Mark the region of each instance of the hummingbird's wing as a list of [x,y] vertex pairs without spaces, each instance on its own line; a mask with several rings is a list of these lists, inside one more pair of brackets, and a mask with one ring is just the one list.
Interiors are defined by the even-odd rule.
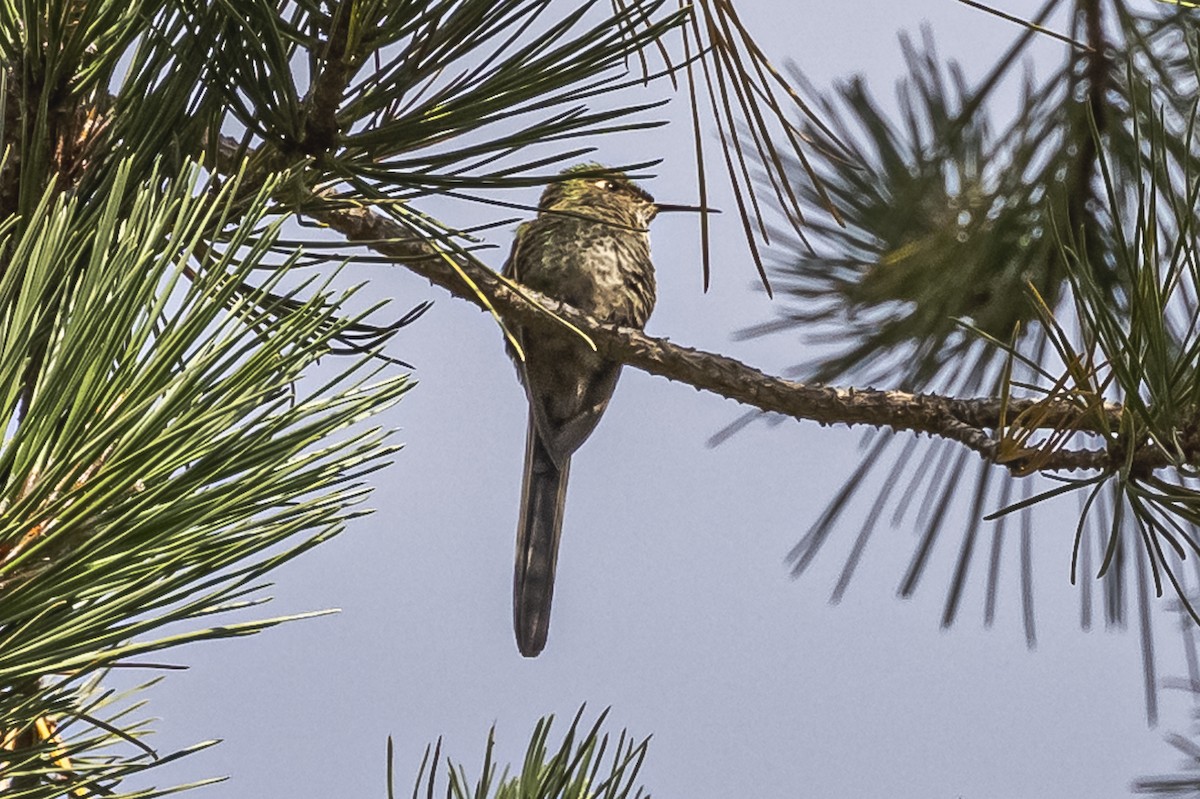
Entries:
[[524,657],[535,657],[543,650],[547,639],[569,466],[569,459],[560,465],[552,458],[543,443],[531,411],[527,429],[527,442],[520,514],[517,532],[513,595],[514,628],[519,650]]
[[526,356],[523,364],[524,384],[533,418],[549,455],[560,465],[564,464],[593,432],[614,393],[622,365],[599,358],[579,337],[567,332],[558,336],[526,336],[521,340]]
[[[508,351],[515,363],[520,381],[525,389],[534,420],[549,454],[561,467],[592,433],[615,390],[621,367],[598,356],[579,335],[565,329],[557,335],[528,335],[522,327],[516,327],[511,331],[522,348],[525,360],[520,360],[510,346]],[[534,234],[537,222],[520,225],[502,274],[540,290],[547,270],[547,237]],[[532,269],[536,274],[523,274],[524,269]]]

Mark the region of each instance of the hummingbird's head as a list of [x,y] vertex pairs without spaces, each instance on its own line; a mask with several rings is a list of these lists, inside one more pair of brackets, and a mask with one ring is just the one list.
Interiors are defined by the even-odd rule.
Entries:
[[539,211],[556,211],[589,216],[635,228],[646,228],[658,212],[659,207],[650,194],[620,172],[604,172],[604,167],[594,163],[585,163],[563,170],[564,179],[549,184],[543,192],[539,205]]

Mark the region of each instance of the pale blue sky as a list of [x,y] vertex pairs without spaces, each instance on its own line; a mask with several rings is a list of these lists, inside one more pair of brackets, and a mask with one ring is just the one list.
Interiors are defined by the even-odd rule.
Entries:
[[[473,772],[494,721],[502,760],[517,760],[538,715],[612,706],[613,728],[654,735],[642,781],[655,796],[706,799],[747,795],[767,797],[1121,797],[1133,777],[1172,768],[1177,758],[1160,737],[1186,725],[1186,705],[1168,694],[1159,731],[1145,729],[1138,647],[1132,634],[1080,633],[1076,595],[1067,580],[1074,502],[1042,518],[1035,546],[1040,647],[1025,650],[1016,595],[1015,556],[1007,561],[996,628],[982,630],[982,579],[972,580],[958,627],[943,633],[937,623],[956,543],[947,537],[914,601],[896,601],[895,589],[911,552],[913,533],[907,527],[877,534],[844,603],[832,608],[826,601],[855,528],[846,528],[800,582],[790,581],[782,559],[856,464],[858,433],[809,424],[755,425],[714,451],[704,440],[742,411],[734,403],[627,369],[606,419],[574,460],[549,645],[536,661],[519,657],[510,631],[512,562],[526,410],[497,329],[487,316],[400,270],[374,266],[353,273],[406,308],[428,297],[436,307],[396,342],[396,353],[417,366],[419,386],[384,418],[406,445],[393,468],[374,476],[376,514],[277,573],[271,615],[338,606],[341,614],[275,629],[252,639],[192,647],[174,656],[193,667],[153,690],[150,711],[161,718],[160,749],[218,736],[225,744],[157,775],[156,783],[229,773],[233,779],[202,795],[237,797],[383,796],[385,736],[396,738],[398,789],[407,793],[425,744],[444,734],[445,750]],[[950,0],[845,0],[839,3],[743,2],[740,13],[775,60],[794,59],[817,85],[861,71],[888,103],[903,65],[895,34],[930,22],[943,56],[961,58],[977,76],[1016,34],[1016,28]],[[785,337],[732,343],[730,332],[771,317],[772,303],[752,288],[753,270],[733,213],[716,218],[713,289],[702,294],[695,218],[664,216],[652,229],[661,300],[647,330],[682,344],[725,352],[773,372],[804,359]],[[695,201],[684,96],[668,113],[675,123],[650,135],[598,142],[600,160],[667,159],[649,189],[664,202]],[[1164,614],[1159,651],[1164,673],[1184,667]],[[1005,10],[1029,15],[1040,2],[1006,0]],[[1047,41],[1034,47],[1043,58],[1057,59],[1060,45]],[[490,259],[499,268],[509,233]]]

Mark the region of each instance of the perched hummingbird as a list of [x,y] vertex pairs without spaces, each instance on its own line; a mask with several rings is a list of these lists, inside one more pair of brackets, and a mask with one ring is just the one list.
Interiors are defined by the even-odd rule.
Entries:
[[[648,320],[656,299],[654,268],[650,259],[649,224],[660,211],[695,209],[657,204],[651,195],[620,173],[604,172],[599,164],[583,164],[565,170],[563,180],[549,184],[540,198],[537,218],[520,226],[503,273],[518,282],[572,306],[601,321],[641,329]],[[517,532],[514,584],[514,627],[519,651],[528,658],[538,655],[546,644],[570,458],[595,428],[615,388],[622,365],[595,354],[580,336],[563,327],[560,332],[531,331],[518,327],[511,331],[524,352],[523,361],[509,348],[530,405],[521,506]]]

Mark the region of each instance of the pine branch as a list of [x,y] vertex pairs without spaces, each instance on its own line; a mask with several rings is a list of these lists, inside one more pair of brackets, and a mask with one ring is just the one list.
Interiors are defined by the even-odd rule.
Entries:
[[[464,258],[442,253],[395,221],[366,208],[325,208],[309,211],[318,221],[400,264],[453,294],[487,310],[489,302],[505,318],[527,326],[559,331],[564,321],[586,333],[600,354],[653,374],[731,399],[759,410],[823,424],[862,425],[923,433],[963,443],[994,464],[1002,462],[996,439],[985,431],[1001,426],[1002,400],[995,398],[963,399],[933,394],[810,385],[772,376],[732,358],[687,347],[631,329],[602,324],[570,306],[525,288],[519,292],[506,285],[496,273]],[[1111,403],[1104,406],[1105,419],[1067,402],[1057,402],[1054,407],[1041,410],[1036,423],[1045,430],[1070,428],[1093,433],[1119,428],[1123,407]],[[1122,463],[1106,450],[1059,450],[1041,461],[1041,470],[1111,469]],[[1148,468],[1168,466],[1167,461],[1148,449],[1134,459]],[[1037,400],[1010,399],[1006,411],[1013,417],[1036,406]],[[1003,463],[1017,469],[1020,459],[1004,458]],[[1200,445],[1190,451],[1200,457]]]
[[[583,332],[602,355],[653,374],[728,398],[763,411],[824,424],[862,425],[928,434],[961,443],[990,461],[1024,474],[1033,457],[1038,471],[1114,470],[1130,463],[1121,451],[1104,449],[1061,449],[1051,454],[1035,449],[1022,454],[1002,453],[999,440],[986,431],[1000,428],[1004,417],[1013,418],[1037,408],[1033,428],[1101,434],[1119,428],[1123,406],[1106,402],[1101,413],[1060,400],[1049,405],[1034,399],[964,398],[896,391],[810,385],[773,376],[730,357],[683,346],[630,329],[600,323],[575,308],[527,288],[516,291],[492,271],[467,256],[440,251],[426,236],[366,207],[346,207],[292,187],[286,200],[353,242],[388,257],[454,295],[527,326],[558,331],[564,323]],[[1173,465],[1156,447],[1144,446],[1134,454],[1132,462],[1144,472]],[[228,170],[244,152],[234,140],[222,136],[218,164]],[[1185,449],[1191,462],[1200,461],[1200,440]]]

